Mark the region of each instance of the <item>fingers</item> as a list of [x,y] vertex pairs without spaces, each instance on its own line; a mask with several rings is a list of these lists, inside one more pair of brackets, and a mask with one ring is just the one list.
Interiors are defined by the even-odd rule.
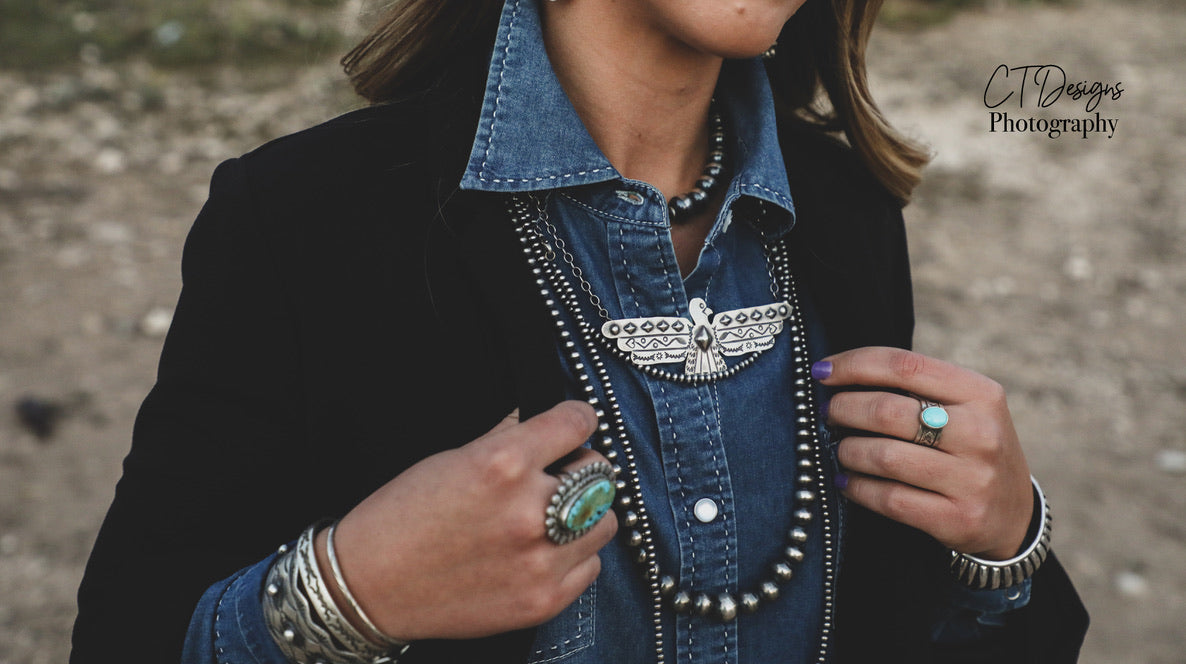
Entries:
[[608,513],[578,539],[560,547],[547,537],[547,509],[560,481],[544,469],[577,449],[565,466],[574,469],[603,458],[595,452],[581,447],[598,425],[596,415],[588,403],[566,402],[522,422],[514,411],[476,441],[429,456],[399,474],[350,511],[337,529],[337,548],[356,595],[381,630],[408,638],[473,638],[527,627],[558,613],[593,581],[599,568],[597,552],[615,536],[617,519]]
[[917,353],[896,348],[878,347],[866,347],[848,351],[829,357],[815,365],[812,372],[822,384],[829,386],[862,385],[895,388],[948,404],[958,404],[983,398],[985,394],[1001,392],[1000,387],[986,377],[958,366]]
[[862,431],[881,434],[906,441],[913,441],[919,429],[919,415],[921,410],[919,401],[911,397],[887,392],[863,392],[842,392],[835,395],[828,401],[827,422],[832,425]]
[[941,541],[945,540],[949,529],[948,524],[959,522],[960,516],[954,504],[943,495],[899,482],[865,475],[854,474],[849,476],[847,485],[843,490],[844,495],[852,501],[888,518],[927,532]]
[[[933,490],[893,479],[860,473],[845,474],[846,479],[838,484],[847,498],[881,515],[924,531],[949,548],[996,560],[1003,560],[1013,556],[1023,542],[1032,509],[1032,496],[991,471],[968,463],[952,473],[951,479],[939,479],[937,485],[957,487],[956,492],[949,489]],[[908,444],[880,439],[885,443],[905,448]],[[851,441],[844,441],[842,449]],[[916,480],[925,485],[927,480]]]
[[534,584],[521,600],[505,608],[506,612],[510,614],[518,613],[523,616],[524,626],[533,626],[541,624],[553,618],[576,600],[596,579],[601,569],[601,561],[596,554],[581,561],[548,583]]
[[[928,451],[994,463],[999,459],[1019,453],[1016,435],[1006,409],[987,407],[984,403],[969,403],[945,406],[950,421],[942,429],[937,444],[928,448],[919,447]],[[852,392],[835,393],[827,403],[826,420],[831,425],[884,436],[913,443],[920,430],[922,406],[917,398],[886,392]]]
[[517,483],[530,473],[541,471],[581,446],[597,427],[597,416],[590,405],[577,401],[565,401],[542,413],[523,421],[518,419],[518,410],[513,411],[485,434],[465,447],[478,465],[488,469],[491,477]]
[[[566,401],[532,418],[516,422],[518,411],[514,411],[477,443],[487,453],[479,458],[488,463],[489,472],[497,481],[524,482],[530,496],[520,522],[520,536],[546,547],[557,547],[547,537],[545,523],[547,507],[560,485],[559,474],[576,471],[595,462],[607,460],[599,452],[581,446],[597,427],[597,417],[591,406],[581,401]],[[566,565],[577,565],[592,557],[613,538],[617,528],[617,517],[610,511],[583,535],[555,550],[555,556]]]
[[540,468],[545,467],[584,444],[597,428],[598,422],[592,406],[582,401],[564,401],[526,421],[521,422],[515,429],[515,435],[527,453],[532,466]]
[[[828,401],[827,418],[828,424],[855,430],[879,434],[913,443],[919,434],[921,422],[920,417],[923,407],[918,398],[893,393],[874,391],[839,392]],[[965,447],[967,441],[973,441],[990,430],[975,408],[956,405],[944,407],[949,416],[949,423],[943,427],[938,443],[932,448],[948,453],[953,453]]]
[[[984,376],[942,361],[900,349],[872,347],[842,352],[815,364],[812,375],[823,384],[832,388],[871,387],[883,390],[843,390],[828,399],[825,416],[829,424],[868,434],[849,435],[838,445],[838,460],[848,473],[837,481],[848,498],[886,517],[919,528],[957,551],[1011,555],[1023,538],[1030,514],[1030,491],[1027,466],[1001,385]],[[920,430],[921,398],[942,404],[950,417],[934,449],[912,444]]]
[[564,596],[563,606],[567,606],[577,599],[597,578],[601,569],[601,562],[599,556],[592,555],[570,570],[560,583],[560,589]]
[[838,447],[838,460],[845,470],[865,475],[888,479],[930,491],[946,495],[958,491],[959,487],[954,485],[954,479],[960,475],[956,472],[962,461],[952,455],[944,454],[933,449],[893,439],[853,436],[844,439]]
[[[575,473],[597,462],[609,463],[602,454],[581,445],[593,429],[579,420],[585,414],[583,402],[568,402],[513,427],[498,429],[505,439],[486,443],[482,449],[490,453],[478,455],[479,465],[487,462],[487,477],[495,482],[516,485],[524,498],[517,512],[515,532],[520,541],[529,546],[541,546],[551,551],[553,556],[569,565],[574,565],[593,555],[613,538],[617,528],[616,516],[610,511],[602,515],[592,527],[574,540],[558,547],[548,536],[546,511],[562,485],[565,473]],[[544,438],[550,434],[571,439],[569,443],[549,446]],[[574,424],[563,419],[574,413],[578,416]],[[502,472],[507,466],[516,469],[512,474]],[[546,461],[553,461],[542,468],[538,467]],[[558,460],[551,460],[557,454],[563,454]]]

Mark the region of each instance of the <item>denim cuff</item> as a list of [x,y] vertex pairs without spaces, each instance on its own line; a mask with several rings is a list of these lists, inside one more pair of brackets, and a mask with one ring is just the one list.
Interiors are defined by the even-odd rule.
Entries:
[[973,590],[953,580],[948,597],[948,604],[940,610],[932,630],[931,640],[936,643],[954,644],[974,642],[983,638],[988,631],[1005,626],[1008,614],[1027,605],[1031,596],[1032,581],[1028,579],[1019,584],[995,590]]
[[1030,602],[1032,582],[1028,578],[1019,584],[995,590],[975,590],[954,582],[949,601],[953,607],[969,610],[980,614],[977,619],[981,624],[998,626],[1003,624],[1003,614],[1026,606]]
[[211,586],[199,601],[190,624],[182,657],[182,664],[217,664],[245,662],[255,664],[289,664],[287,660],[272,638],[263,617],[261,597],[266,576],[277,555],[273,555]]

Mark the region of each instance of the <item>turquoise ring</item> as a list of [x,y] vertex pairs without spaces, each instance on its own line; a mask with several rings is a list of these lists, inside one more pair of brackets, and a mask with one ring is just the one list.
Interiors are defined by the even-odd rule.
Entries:
[[942,430],[949,423],[949,415],[941,404],[931,401],[919,398],[921,409],[919,420],[920,426],[913,442],[920,445],[933,448],[938,446]]
[[589,464],[574,472],[560,475],[560,486],[550,500],[545,513],[545,524],[547,536],[555,544],[566,544],[581,536],[599,522],[612,507],[616,491],[615,473],[611,465],[603,461]]

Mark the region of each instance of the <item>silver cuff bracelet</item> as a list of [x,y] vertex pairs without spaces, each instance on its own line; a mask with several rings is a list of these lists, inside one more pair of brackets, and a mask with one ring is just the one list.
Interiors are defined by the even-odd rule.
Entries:
[[1018,555],[1011,559],[1000,561],[990,561],[967,554],[951,551],[950,569],[959,581],[976,590],[994,590],[1019,584],[1032,576],[1046,559],[1050,549],[1052,526],[1052,515],[1044,495],[1037,481],[1031,475],[1031,482],[1040,507],[1040,529],[1033,541]]
[[288,660],[294,664],[396,664],[398,657],[408,650],[409,644],[378,645],[366,637],[347,620],[330,593],[316,559],[313,544],[318,524],[304,530],[293,549],[284,546],[268,573],[262,598],[263,615],[270,634]]

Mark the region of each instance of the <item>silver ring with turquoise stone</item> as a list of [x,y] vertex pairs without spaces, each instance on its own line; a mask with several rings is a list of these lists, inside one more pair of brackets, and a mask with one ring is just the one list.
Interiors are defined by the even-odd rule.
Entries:
[[917,444],[933,448],[938,446],[942,430],[949,423],[949,417],[947,412],[941,404],[926,399],[918,398],[921,408],[919,429],[913,441]]
[[612,507],[616,491],[615,474],[612,466],[604,461],[598,461],[587,465],[576,471],[559,475],[560,485],[551,498],[546,510],[545,526],[548,538],[558,545],[566,544],[581,536],[599,522]]

